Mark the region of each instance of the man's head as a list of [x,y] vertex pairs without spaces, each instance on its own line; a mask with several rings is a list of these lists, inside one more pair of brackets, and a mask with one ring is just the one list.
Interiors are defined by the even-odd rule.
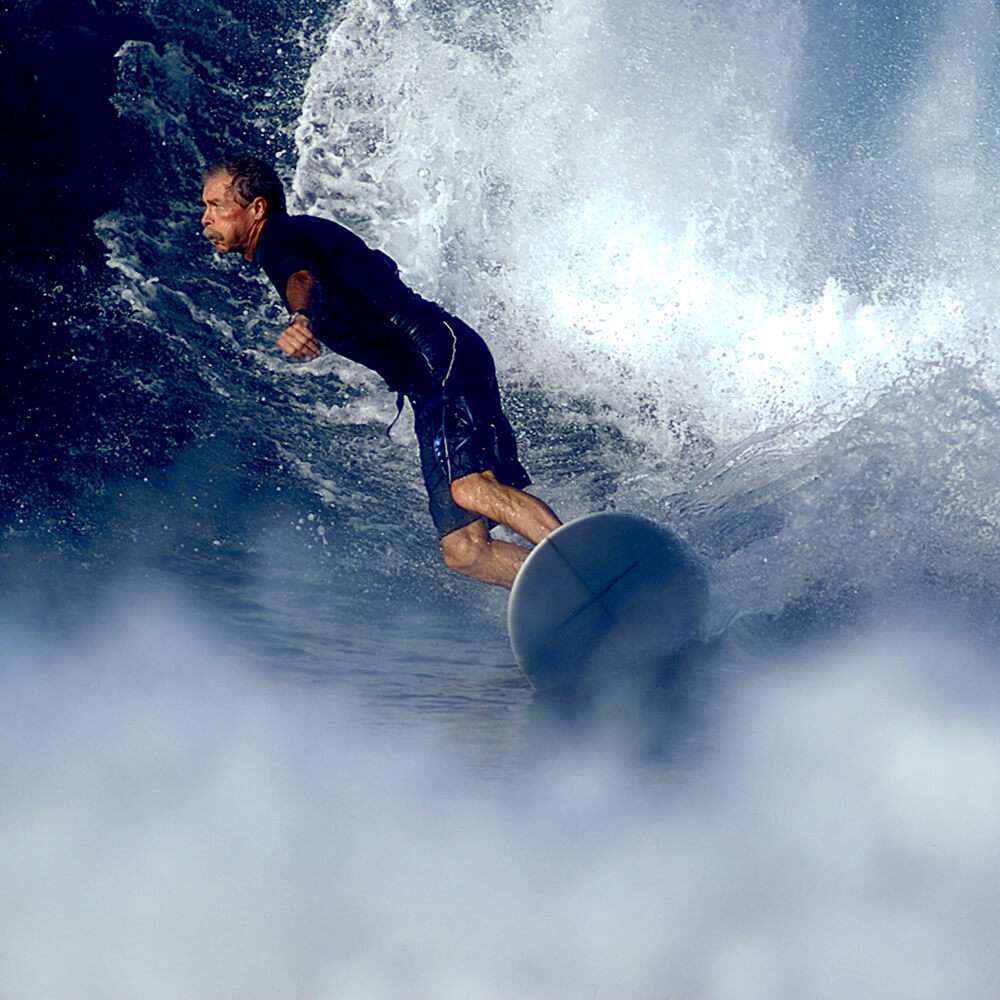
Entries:
[[286,212],[284,189],[274,169],[267,162],[251,157],[233,157],[220,160],[209,167],[204,176],[202,198],[205,208],[201,219],[205,237],[211,241],[217,251],[223,253],[238,249],[246,254],[252,246],[263,222],[268,217]]

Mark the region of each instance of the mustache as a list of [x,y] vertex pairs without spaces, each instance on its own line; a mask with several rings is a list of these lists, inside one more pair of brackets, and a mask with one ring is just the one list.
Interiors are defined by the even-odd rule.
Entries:
[[211,240],[216,240],[221,239],[222,234],[215,230],[211,228],[205,228],[203,231],[204,238]]

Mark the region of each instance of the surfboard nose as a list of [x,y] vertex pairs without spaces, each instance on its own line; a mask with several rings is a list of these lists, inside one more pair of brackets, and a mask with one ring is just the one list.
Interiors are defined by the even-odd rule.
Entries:
[[511,644],[519,663],[541,690],[576,683],[585,677],[636,676],[658,664],[698,634],[706,610],[708,592],[705,570],[686,543],[668,529],[636,515],[614,512],[588,515],[563,525],[532,551],[515,580],[507,613]]

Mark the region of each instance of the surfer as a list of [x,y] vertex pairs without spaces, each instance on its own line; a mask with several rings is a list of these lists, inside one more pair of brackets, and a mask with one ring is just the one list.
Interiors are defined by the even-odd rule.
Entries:
[[531,481],[518,459],[514,434],[501,406],[493,358],[478,332],[409,289],[401,280],[395,262],[334,221],[287,212],[284,189],[273,167],[259,158],[235,157],[218,161],[203,175],[203,233],[218,253],[239,252],[262,267],[290,312],[290,318],[276,342],[289,357],[311,361],[325,346],[376,371],[397,394],[398,412],[407,397],[413,409],[422,471],[445,565],[478,581],[509,588],[529,549],[490,537],[491,528],[501,524],[535,545],[561,524],[547,504],[523,490]]

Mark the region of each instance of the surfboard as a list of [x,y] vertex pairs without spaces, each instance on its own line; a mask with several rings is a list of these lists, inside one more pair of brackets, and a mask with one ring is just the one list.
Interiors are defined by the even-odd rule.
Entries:
[[708,597],[704,570],[686,543],[665,527],[630,513],[606,512],[587,515],[566,523],[532,549],[515,578],[508,605],[508,631],[515,658],[538,689],[547,690],[594,682],[610,683],[617,677],[634,677],[655,667],[697,634]]

